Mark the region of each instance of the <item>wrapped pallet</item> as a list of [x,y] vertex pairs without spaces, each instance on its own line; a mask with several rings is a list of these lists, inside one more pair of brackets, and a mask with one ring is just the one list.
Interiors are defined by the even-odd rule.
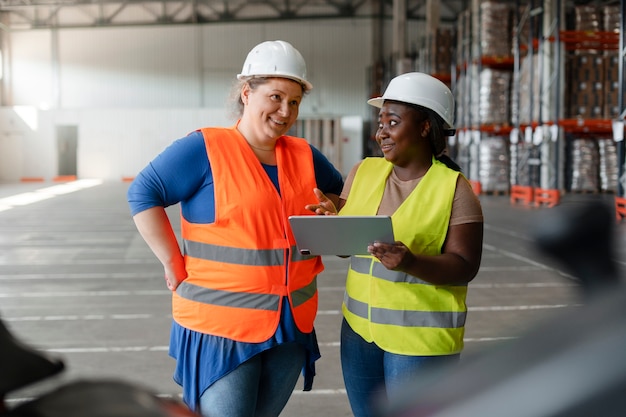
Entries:
[[571,164],[571,173],[570,190],[573,192],[595,192],[599,191],[599,177],[598,173],[599,165],[599,158],[597,140],[590,138],[574,138],[571,142],[570,158]]
[[[509,122],[512,71],[487,68],[482,68],[478,77],[472,77],[472,97],[471,116],[473,124],[504,124]],[[478,71],[475,65],[472,67],[473,73]]]
[[509,161],[508,138],[500,136],[484,136],[480,141],[478,150],[479,154],[479,179],[481,186],[483,192],[502,193],[507,193],[509,190]]
[[602,8],[602,13],[603,23],[602,30],[608,32],[619,33],[621,24],[621,13],[619,5],[603,5]]
[[619,169],[617,161],[617,153],[616,144],[612,138],[602,138],[597,140],[598,144],[599,158],[599,171],[600,191],[610,193],[617,193],[618,189],[618,183]]
[[472,40],[473,38],[472,52],[473,56],[495,56],[497,57],[510,56],[512,39],[511,34],[511,28],[512,8],[510,3],[494,1],[481,1],[479,5],[480,9],[472,13]]
[[[597,32],[603,30],[603,18],[602,9],[596,5],[592,4],[586,5],[578,5],[574,7],[574,30],[581,32]],[[582,41],[575,45],[575,54],[582,53],[601,53],[596,42]]]
[[433,36],[428,36],[428,47],[424,54],[426,59],[424,66],[428,73],[446,76],[450,76],[452,67],[453,58],[452,54],[453,50],[453,44],[455,37],[455,33],[453,29],[447,28],[438,28]]
[[574,30],[579,31],[601,31],[603,26],[603,17],[601,8],[593,4],[589,4],[585,5],[576,5],[574,8]]

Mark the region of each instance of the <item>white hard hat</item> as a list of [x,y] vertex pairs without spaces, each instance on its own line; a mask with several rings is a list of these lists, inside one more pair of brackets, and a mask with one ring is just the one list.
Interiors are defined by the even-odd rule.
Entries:
[[445,129],[454,129],[454,98],[449,88],[442,82],[436,78],[424,73],[414,72],[399,75],[392,79],[381,97],[369,99],[367,103],[376,107],[381,108],[385,100],[392,100],[421,106],[432,110],[440,116],[443,120]]
[[306,91],[312,90],[313,86],[307,79],[306,63],[299,51],[286,41],[277,40],[275,41],[266,41],[259,44],[250,51],[244,63],[241,73],[237,75],[237,79],[244,79],[248,77],[276,77],[292,79],[300,83],[304,86]]

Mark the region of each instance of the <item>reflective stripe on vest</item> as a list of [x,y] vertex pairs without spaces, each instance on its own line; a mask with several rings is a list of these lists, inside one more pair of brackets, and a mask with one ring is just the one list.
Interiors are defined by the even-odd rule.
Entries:
[[[183,240],[183,253],[193,257],[208,260],[215,260],[221,262],[263,266],[279,266],[283,265],[283,249],[271,249],[263,250],[234,248],[191,241]],[[315,259],[315,256],[301,254],[295,245],[290,248],[291,261],[295,262],[305,260]]]
[[317,200],[313,193],[316,183],[310,146],[305,140],[283,136],[277,140],[276,153],[280,190],[279,194],[256,157],[239,132],[235,128],[227,129],[202,129],[214,182],[215,223],[199,224],[187,222],[181,215],[183,250],[188,278],[179,285],[173,295],[172,308],[174,320],[183,326],[196,331],[251,343],[265,341],[273,335],[278,325],[282,304],[286,298],[291,304],[295,323],[302,332],[311,332],[317,309],[317,291],[316,276],[323,268],[320,257],[302,256],[297,250],[287,218],[293,214],[306,214],[305,205]]
[[[462,350],[466,310],[465,302],[467,285],[434,285],[419,278],[400,272],[388,270],[376,259],[370,256],[352,256],[342,309],[346,319],[353,329],[368,342],[374,342],[383,349],[393,353],[411,355],[440,355],[456,353]],[[402,241],[412,252],[433,255],[440,254],[446,235],[458,174],[433,159],[433,164],[412,193],[392,216],[396,240]],[[376,214],[385,186],[385,181],[394,166],[382,158],[366,158],[357,171],[348,201],[353,201],[352,205],[346,204],[339,215],[357,214],[361,215]]]
[[420,311],[399,311],[390,309],[374,308],[370,311],[367,304],[350,298],[345,293],[344,302],[347,309],[353,314],[362,318],[371,320],[374,323],[410,327],[456,328],[464,327],[466,318],[466,312],[434,312],[430,311],[426,312]]
[[184,253],[192,257],[207,260],[212,260],[227,263],[263,266],[279,266],[283,265],[284,249],[268,249],[264,250],[227,247],[185,240],[183,242],[183,249]]
[[[194,285],[183,281],[179,286],[176,291],[180,297],[202,303],[215,305],[274,311],[278,311],[280,299],[281,295],[232,292],[220,290],[215,290]],[[313,298],[317,290],[316,281],[312,281],[309,285],[291,292],[292,303],[296,307],[305,303]]]

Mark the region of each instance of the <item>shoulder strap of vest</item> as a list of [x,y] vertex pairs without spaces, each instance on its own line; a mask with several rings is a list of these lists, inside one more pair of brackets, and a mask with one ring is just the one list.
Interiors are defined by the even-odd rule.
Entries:
[[393,168],[393,164],[380,157],[368,157],[363,160],[358,168],[354,178],[349,197],[341,211],[341,214],[359,215],[371,215],[375,214],[383,195],[386,181],[387,178]]

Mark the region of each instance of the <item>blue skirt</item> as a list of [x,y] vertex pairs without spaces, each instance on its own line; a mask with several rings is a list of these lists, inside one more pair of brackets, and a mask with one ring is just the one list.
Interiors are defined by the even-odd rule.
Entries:
[[169,355],[176,360],[176,366],[173,377],[174,381],[183,387],[183,400],[191,410],[196,411],[199,399],[203,392],[216,381],[233,370],[242,363],[259,353],[281,344],[295,342],[301,344],[306,348],[307,354],[306,360],[303,364],[304,391],[311,391],[315,372],[315,361],[321,357],[315,333],[302,333],[295,324],[289,303],[284,300],[280,323],[273,337],[262,343],[251,343],[239,342],[225,338],[196,332],[183,327],[174,321],[172,323],[170,338]]

